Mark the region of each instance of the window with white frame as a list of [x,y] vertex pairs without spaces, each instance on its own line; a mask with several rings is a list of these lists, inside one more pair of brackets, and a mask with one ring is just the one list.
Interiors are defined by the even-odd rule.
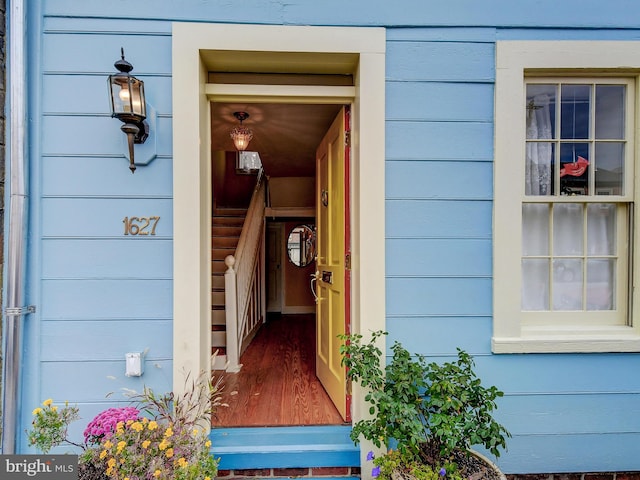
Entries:
[[[636,152],[636,92],[638,88],[639,45],[633,42],[498,42],[496,60],[496,109],[494,235],[494,329],[492,349],[498,352],[640,351],[640,321],[634,322],[634,301],[633,278],[638,266],[634,258],[635,203],[639,192],[634,179]],[[631,68],[617,65],[636,65]]]

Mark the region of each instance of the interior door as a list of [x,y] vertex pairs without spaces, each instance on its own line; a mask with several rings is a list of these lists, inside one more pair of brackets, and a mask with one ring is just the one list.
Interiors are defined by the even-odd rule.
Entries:
[[349,204],[348,200],[349,164],[348,136],[349,112],[347,107],[343,107],[317,149],[316,156],[317,180],[316,195],[317,247],[316,280],[317,301],[316,312],[316,374],[345,421],[350,421],[350,398],[347,394],[347,384],[345,368],[341,364],[340,348],[341,342],[336,335],[348,332],[349,318],[349,303],[350,281],[348,260],[350,256],[349,237]]
[[283,234],[283,224],[279,222],[277,223],[268,224],[267,229],[266,250],[267,248],[267,276],[266,285],[267,299],[267,312],[282,312],[282,270],[281,265]]

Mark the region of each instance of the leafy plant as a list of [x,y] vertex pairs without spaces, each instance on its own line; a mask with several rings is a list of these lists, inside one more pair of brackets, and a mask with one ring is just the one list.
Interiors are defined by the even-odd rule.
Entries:
[[77,444],[68,440],[68,428],[71,423],[79,418],[79,411],[77,407],[68,405],[67,401],[62,409],[53,404],[53,399],[47,399],[42,403],[42,407],[35,408],[32,413],[34,417],[32,421],[32,427],[28,434],[29,445],[34,445],[42,452],[46,454],[54,447],[65,443],[77,446]]
[[499,391],[495,386],[484,387],[474,371],[475,364],[473,358],[463,350],[458,349],[458,361],[441,364],[431,363],[426,374],[428,379],[427,398],[424,406],[430,436],[440,448],[440,454],[447,456],[455,449],[466,450],[473,445],[482,445],[496,457],[500,457],[500,448],[506,448],[506,438],[511,436],[504,426],[493,420],[492,413],[497,407],[496,399],[503,396],[503,392]]
[[449,470],[444,467],[436,468],[415,459],[408,458],[397,450],[392,450],[383,456],[374,457],[373,452],[369,452],[367,459],[373,461],[374,467],[371,475],[379,480],[394,480],[394,474],[400,473],[400,478],[411,478],[417,480],[442,480],[446,476],[448,480],[463,480],[462,476],[456,472],[454,467],[449,464]]
[[375,342],[387,332],[375,331],[369,343],[363,343],[361,334],[340,335],[343,344],[341,348],[342,362],[347,368],[347,377],[363,386],[371,417],[355,423],[350,437],[357,445],[361,436],[378,447],[397,445],[397,454],[379,462],[400,462],[405,465],[422,460],[434,467],[442,468],[451,473],[455,471],[450,462],[454,451],[466,451],[473,445],[482,445],[497,457],[501,454],[499,448],[506,448],[506,438],[511,436],[504,426],[493,420],[492,413],[497,407],[496,399],[504,394],[495,387],[484,388],[474,371],[475,365],[472,356],[459,348],[457,361],[442,364],[428,363],[423,355],[412,355],[397,341],[391,346],[392,356],[388,364],[383,367],[383,354]]
[[66,443],[78,446],[84,450],[79,459],[79,479],[86,480],[109,478],[116,480],[135,479],[210,480],[216,476],[218,461],[210,455],[211,443],[206,434],[211,416],[217,407],[222,406],[220,394],[222,389],[221,376],[215,381],[202,375],[196,379],[187,381],[183,394],[177,395],[171,392],[159,396],[147,387],[142,393],[132,395],[131,399],[135,406],[108,409],[97,415],[88,425],[84,433],[85,442],[81,445],[68,441],[67,434],[69,424],[78,418],[78,408],[66,406],[61,409],[52,405],[53,401],[49,399],[33,411],[34,416],[33,427],[29,433],[30,443],[46,454],[53,447]]

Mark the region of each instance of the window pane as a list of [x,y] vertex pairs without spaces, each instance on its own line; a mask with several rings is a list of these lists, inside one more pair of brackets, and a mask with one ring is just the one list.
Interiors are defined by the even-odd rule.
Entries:
[[624,110],[625,98],[625,86],[621,85],[601,85],[596,87],[595,106],[595,138],[600,139],[624,139],[624,120],[625,114]]
[[556,138],[555,129],[556,93],[557,85],[528,84],[526,97],[526,133],[527,139],[549,139]]
[[552,195],[553,191],[553,175],[552,164],[554,156],[554,144],[547,142],[527,142],[526,146],[525,171],[525,195],[541,196]]
[[549,310],[549,261],[545,259],[522,259],[522,310],[531,311]]
[[588,187],[589,169],[589,143],[562,143],[560,146],[560,189],[561,195],[585,195],[589,193]]
[[615,260],[611,259],[591,259],[587,261],[587,310],[611,310],[615,309],[614,281],[615,277]]
[[589,123],[590,107],[591,85],[562,85],[561,90],[561,139],[585,139],[589,138]]
[[595,149],[595,162],[596,166],[595,173],[595,189],[597,195],[625,195],[624,182],[624,144],[621,142],[596,142]]
[[523,211],[522,252],[523,256],[537,256],[549,254],[549,204],[523,204]]
[[567,204],[558,204],[554,205],[553,214],[553,252],[554,256],[567,255],[582,255],[583,251],[583,204],[569,203]]
[[616,204],[590,204],[587,208],[587,254],[592,256],[595,255],[616,255]]
[[553,262],[553,310],[582,310],[583,284],[582,275],[582,265],[583,261],[580,259],[555,259]]

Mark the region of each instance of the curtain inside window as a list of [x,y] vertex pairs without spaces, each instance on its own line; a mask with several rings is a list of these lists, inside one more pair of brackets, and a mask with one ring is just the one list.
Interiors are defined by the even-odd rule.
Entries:
[[[526,145],[525,195],[551,195],[552,177],[551,173],[552,151],[552,142],[536,142],[528,141]],[[526,120],[527,140],[552,139],[550,108],[550,96],[546,94],[534,96],[532,101],[527,107]]]

